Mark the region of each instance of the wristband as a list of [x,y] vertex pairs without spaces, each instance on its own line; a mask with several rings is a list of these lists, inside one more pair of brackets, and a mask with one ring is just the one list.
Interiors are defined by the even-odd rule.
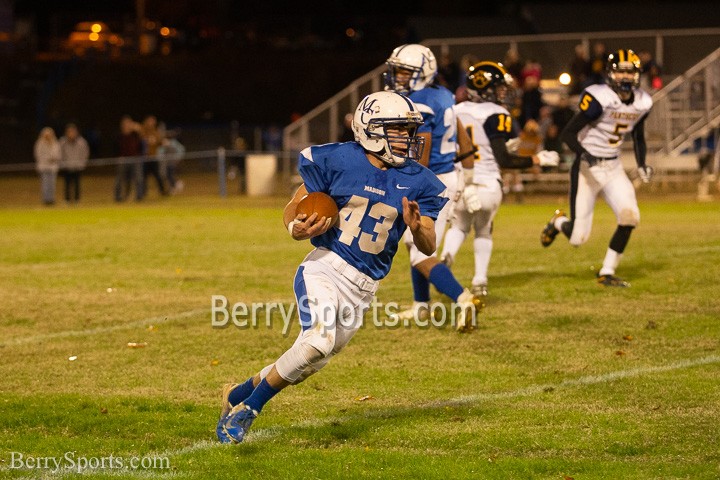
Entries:
[[293,234],[293,229],[296,224],[301,222],[297,220],[291,220],[293,221],[289,222],[288,226],[287,226],[289,234],[290,234],[292,238]]

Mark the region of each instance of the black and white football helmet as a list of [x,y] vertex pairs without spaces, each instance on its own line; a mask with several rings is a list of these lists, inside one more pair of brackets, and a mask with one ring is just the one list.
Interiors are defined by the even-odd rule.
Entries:
[[[639,86],[641,67],[641,63],[638,55],[633,50],[627,49],[621,49],[608,55],[608,61],[606,67],[606,81],[611,88],[618,93],[631,93],[633,89]],[[628,73],[632,75],[617,75],[620,73]]]
[[471,101],[478,102],[491,102],[501,104],[506,104],[510,102],[511,95],[514,91],[514,81],[512,77],[505,69],[501,63],[490,61],[481,61],[468,68],[466,85],[468,90],[468,96]]
[[[422,116],[415,104],[408,98],[395,92],[383,91],[368,95],[360,102],[355,112],[352,123],[352,129],[356,140],[364,149],[391,166],[400,166],[411,160],[417,161],[422,155],[424,144],[424,138],[416,136],[417,129],[423,122]],[[407,129],[407,135],[393,135],[387,131],[390,126],[397,126]]]

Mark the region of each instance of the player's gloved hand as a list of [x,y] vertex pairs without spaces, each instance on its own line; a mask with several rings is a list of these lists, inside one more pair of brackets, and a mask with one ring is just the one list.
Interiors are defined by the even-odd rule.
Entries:
[[639,178],[641,179],[643,183],[648,183],[650,182],[654,172],[654,169],[650,166],[645,165],[645,166],[638,167],[637,171],[638,173]]
[[471,185],[466,185],[463,191],[463,198],[465,205],[466,209],[469,213],[473,213],[480,210],[482,207],[480,196],[480,190],[478,186],[474,184],[469,184]]
[[519,145],[520,139],[519,137],[515,137],[505,142],[506,147],[508,152],[515,153],[516,153]]
[[558,152],[554,151],[542,150],[536,154],[539,160],[539,165],[542,167],[555,167],[559,165],[560,159]]

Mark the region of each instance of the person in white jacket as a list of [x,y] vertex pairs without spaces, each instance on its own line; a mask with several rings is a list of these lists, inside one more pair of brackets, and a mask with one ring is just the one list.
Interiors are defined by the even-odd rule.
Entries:
[[53,205],[55,202],[55,193],[57,176],[61,154],[60,145],[53,129],[49,127],[45,127],[41,131],[34,145],[34,156],[36,164],[36,169],[41,177],[41,194],[42,202],[46,205]]

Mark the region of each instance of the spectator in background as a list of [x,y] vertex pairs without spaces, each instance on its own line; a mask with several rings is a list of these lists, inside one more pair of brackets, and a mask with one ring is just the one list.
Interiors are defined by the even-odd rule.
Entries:
[[440,56],[438,66],[438,74],[436,78],[436,82],[453,92],[457,89],[460,84],[460,70],[458,64],[448,52]]
[[532,59],[528,59],[523,67],[521,71],[520,76],[521,81],[520,86],[524,88],[527,77],[533,77],[537,80],[538,86],[542,78],[542,67],[540,63]]
[[583,44],[577,44],[575,47],[575,53],[570,65],[571,82],[569,86],[569,91],[570,95],[579,95],[582,90],[587,86],[592,73],[591,64],[586,46]]
[[559,99],[557,104],[552,112],[553,123],[557,126],[560,131],[562,131],[570,120],[574,115],[574,110],[570,107],[568,95],[561,95]]
[[143,150],[142,139],[139,133],[140,129],[140,125],[127,115],[122,117],[120,124],[120,133],[118,149],[118,155],[121,157],[132,157],[130,158],[121,158],[118,165],[116,178],[114,188],[114,195],[115,201],[120,202],[126,200],[134,183],[136,195],[136,200],[142,200],[142,188],[141,183],[143,179],[142,167],[142,163],[138,157],[142,156]]
[[157,182],[159,193],[163,196],[169,195],[164,180],[160,173],[160,166],[157,156],[157,150],[163,140],[165,132],[164,126],[159,127],[157,119],[154,115],[147,115],[143,121],[141,132],[144,147],[143,151],[145,158],[143,162],[141,187],[143,187],[139,198],[145,198],[147,187],[147,176],[152,175]]
[[638,56],[639,56],[641,63],[641,67],[640,88],[652,92],[656,91],[662,88],[663,84],[661,76],[661,68],[655,60],[650,52],[645,50],[639,52]]
[[605,44],[602,42],[598,41],[593,44],[593,52],[592,57],[590,60],[590,76],[586,85],[597,84],[604,84],[608,53]]
[[[538,152],[542,150],[543,143],[543,139],[540,134],[540,129],[537,121],[529,119],[525,124],[518,137],[516,155],[526,157],[534,157]],[[505,193],[513,192],[515,195],[515,200],[518,204],[523,202],[524,185],[519,170],[511,170],[505,175],[504,182],[504,189]],[[537,173],[538,169],[534,166],[531,168]]]
[[233,163],[228,171],[227,175],[229,180],[233,180],[238,179],[238,193],[242,194],[245,193],[246,187],[246,161],[248,146],[246,139],[241,136],[237,136],[233,142],[233,150],[235,151],[231,159]]
[[42,202],[46,205],[53,205],[55,202],[55,195],[57,175],[61,156],[60,146],[53,128],[45,127],[41,131],[34,145],[34,156],[36,164],[36,169],[40,175],[41,183],[41,194]]
[[80,178],[83,170],[86,168],[89,157],[90,151],[88,143],[80,134],[76,124],[70,123],[65,126],[65,134],[59,141],[61,152],[60,168],[63,176],[65,185],[64,194],[66,202],[78,202],[80,198]]
[[282,130],[276,125],[272,125],[264,130],[262,135],[263,139],[264,149],[268,151],[278,151],[282,150]]
[[517,87],[522,87],[522,63],[519,54],[517,50],[511,47],[506,53],[502,63],[505,69],[513,78]]
[[167,180],[171,193],[175,194],[181,192],[184,188],[184,182],[176,178],[177,167],[179,163],[183,158],[186,150],[184,146],[178,141],[176,132],[168,129],[163,137],[156,153],[160,167],[161,173]]
[[545,139],[548,130],[553,123],[552,114],[552,106],[545,105],[540,109],[538,122],[539,128],[539,133],[543,140]]
[[523,92],[521,102],[521,111],[519,120],[521,125],[523,127],[528,120],[539,120],[540,114],[540,110],[544,105],[539,87],[539,78],[534,75],[528,75],[524,80]]

